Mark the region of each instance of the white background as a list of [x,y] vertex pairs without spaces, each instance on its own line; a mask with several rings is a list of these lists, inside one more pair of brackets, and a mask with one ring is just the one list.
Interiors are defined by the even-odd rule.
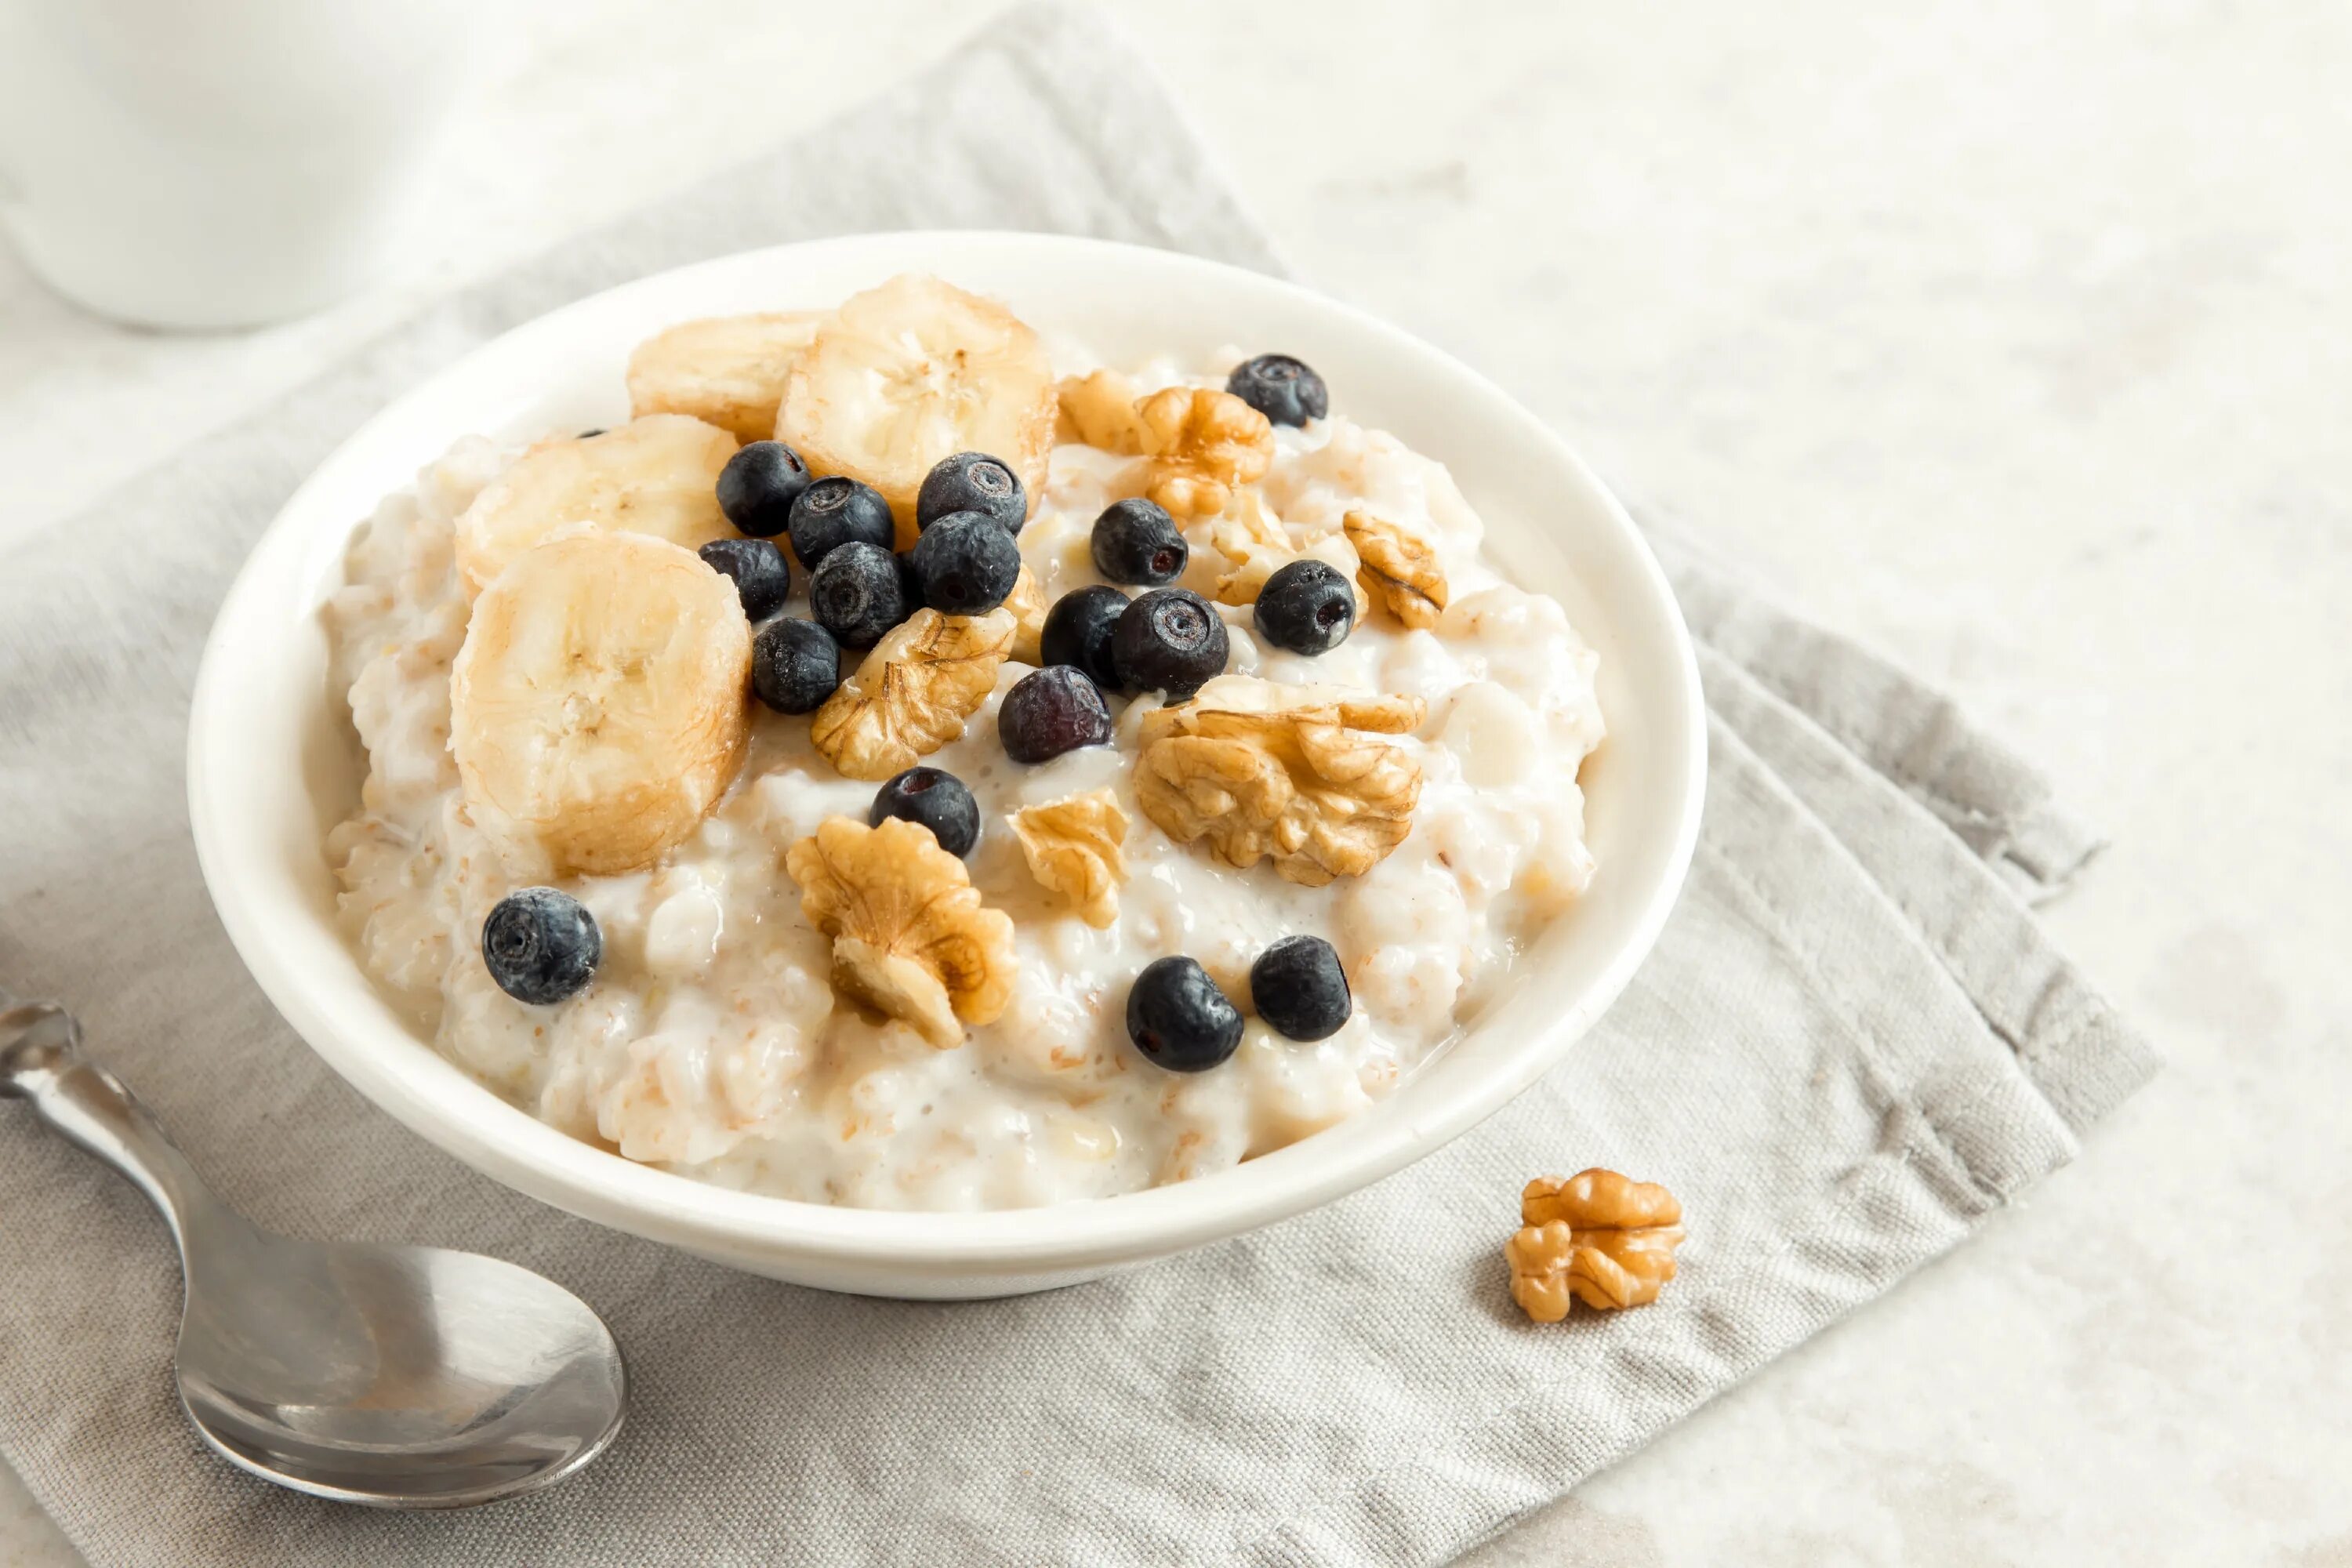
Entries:
[[[2084,1156],[1962,1250],[1476,1556],[1496,1564],[2352,1563],[2352,842],[2343,814],[2352,733],[2352,9],[2334,1],[1944,0],[1881,8],[1811,0],[1381,6],[1347,0],[1189,0],[1114,7],[1188,103],[1244,195],[1312,279],[1458,352],[1559,424],[1634,505],[1724,541],[1787,596],[1961,691],[2113,831],[2116,847],[2049,918],[2062,939],[2171,1058],[2167,1074],[2092,1137]],[[107,328],[56,302],[0,256],[0,542],[58,518],[304,377],[439,291],[721,166],[866,96],[982,25],[988,6],[731,0],[570,0],[520,23],[436,182],[436,224],[383,286],[322,317],[247,337],[162,337]],[[51,1568],[74,1557],[0,1473],[0,1564]],[[91,1258],[90,1271],[169,1266],[155,1258]]]

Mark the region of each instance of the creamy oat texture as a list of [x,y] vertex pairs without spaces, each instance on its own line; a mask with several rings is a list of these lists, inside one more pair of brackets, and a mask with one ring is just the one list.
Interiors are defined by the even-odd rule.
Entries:
[[[747,763],[717,811],[652,870],[559,880],[600,922],[605,963],[585,994],[552,1008],[517,1004],[492,983],[478,950],[482,920],[504,894],[551,878],[468,822],[450,752],[449,668],[464,638],[468,602],[453,558],[453,520],[517,453],[468,438],[383,503],[350,548],[349,581],[328,610],[338,668],[369,763],[359,810],[329,837],[348,924],[366,966],[455,1061],[524,1109],[578,1138],[719,1184],[812,1201],[889,1208],[999,1209],[1118,1194],[1208,1173],[1292,1142],[1367,1108],[1439,1047],[1505,975],[1515,952],[1590,881],[1577,768],[1603,735],[1590,652],[1553,600],[1509,586],[1481,553],[1482,526],[1442,466],[1336,415],[1305,430],[1276,427],[1276,456],[1258,491],[1295,547],[1355,571],[1343,519],[1367,511],[1435,542],[1450,596],[1430,629],[1408,630],[1374,598],[1346,644],[1314,660],[1259,644],[1247,606],[1220,605],[1233,641],[1228,676],[1423,698],[1427,720],[1406,738],[1424,781],[1407,837],[1368,872],[1314,889],[1283,881],[1266,863],[1242,872],[1167,837],[1135,805],[1135,731],[1152,698],[1125,704],[1117,748],[1088,748],[1030,768],[1007,760],[995,733],[998,700],[1031,667],[1012,661],[962,736],[923,760],[963,778],[982,807],[983,835],[968,865],[983,900],[1013,919],[1019,967],[1009,1009],[949,1050],[835,996],[827,942],[803,918],[784,851],[835,814],[865,820],[876,785],[842,779],[809,745],[809,721],[757,710]],[[1340,1032],[1314,1045],[1284,1040],[1253,1017],[1234,1059],[1198,1076],[1169,1073],[1141,1059],[1123,1031],[1129,982],[1152,958],[1192,953],[1246,1011],[1249,962],[1278,936],[1322,934],[1341,954],[1358,1006]],[[1008,817],[1021,808],[1107,788],[1129,817],[1115,921],[1099,930],[1034,876]],[[1050,599],[1093,582],[1089,528],[1108,501],[1142,489],[1143,460],[1063,444],[1021,550]],[[1205,517],[1189,524],[1187,585],[1208,596],[1234,568]],[[1146,366],[1138,385],[1218,384],[1235,354],[1192,375]],[[799,567],[788,614],[807,613]]]

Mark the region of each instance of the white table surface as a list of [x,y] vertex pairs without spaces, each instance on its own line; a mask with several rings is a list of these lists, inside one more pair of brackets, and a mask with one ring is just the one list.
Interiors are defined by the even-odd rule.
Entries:
[[[2341,805],[2352,769],[2352,9],[2335,2],[1952,0],[1883,8],[1813,0],[1374,7],[1355,0],[1191,0],[1122,7],[1253,202],[1310,275],[1483,366],[1566,431],[1634,504],[1714,533],[1822,618],[1877,639],[2001,724],[2113,830],[2116,847],[2049,921],[2171,1059],[2168,1073],[2093,1136],[2083,1156],[1959,1252],[1473,1557],[1480,1564],[2352,1563],[2352,847]],[[0,252],[0,538],[38,527],[306,375],[426,298],[846,105],[949,46],[986,7],[734,0],[573,0],[525,24],[462,125],[434,203],[441,221],[389,282],[320,318],[245,337],[164,337],[111,329],[55,302]],[[0,1471],[0,1566],[58,1568],[75,1556]]]

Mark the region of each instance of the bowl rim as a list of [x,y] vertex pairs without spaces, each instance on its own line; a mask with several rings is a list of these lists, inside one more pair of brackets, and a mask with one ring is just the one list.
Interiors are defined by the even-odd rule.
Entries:
[[[1402,1170],[1498,1111],[1553,1065],[1622,992],[1663,931],[1685,881],[1697,838],[1706,770],[1706,721],[1695,649],[1662,567],[1622,506],[1561,437],[1475,369],[1368,312],[1291,281],[1191,255],[1090,237],[995,231],[916,230],[845,236],[740,251],[661,271],[582,297],[478,343],[377,411],[312,469],[258,537],[223,601],[203,650],[191,703],[187,748],[188,806],[201,874],[234,947],[271,1003],[309,1046],[370,1101],[434,1144],[501,1183],[582,1217],[689,1248],[740,1257],[773,1257],[980,1274],[1106,1266],[1156,1257],[1258,1228],[1332,1201]],[[888,1210],[812,1203],[728,1188],[628,1160],[558,1131],[466,1075],[386,1006],[382,1018],[341,1017],[327,990],[272,941],[276,922],[312,912],[274,904],[236,863],[224,731],[236,705],[225,651],[249,614],[282,611],[274,583],[321,523],[312,513],[391,426],[477,374],[485,358],[564,341],[576,322],[624,296],[688,289],[699,276],[791,258],[853,265],[866,252],[882,267],[953,272],[956,253],[1002,259],[1042,245],[1267,291],[1367,339],[1381,353],[1435,367],[1477,389],[1515,425],[1511,438],[1533,443],[1576,479],[1620,544],[1667,628],[1674,711],[1649,714],[1681,766],[1672,784],[1673,837],[1666,862],[1591,983],[1547,1026],[1528,1031],[1475,1087],[1368,1131],[1352,1122],[1207,1177],[1142,1191],[1024,1208],[981,1211]],[[384,1049],[386,1026],[446,1073]],[[445,1098],[452,1072],[475,1092]],[[351,967],[381,997],[353,954]],[[337,538],[347,547],[354,518]]]

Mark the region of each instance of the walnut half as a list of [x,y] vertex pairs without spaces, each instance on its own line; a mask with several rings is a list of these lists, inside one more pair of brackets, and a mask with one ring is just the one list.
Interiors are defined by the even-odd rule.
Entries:
[[1449,600],[1448,585],[1433,545],[1395,523],[1353,510],[1342,519],[1346,538],[1355,548],[1360,563],[1359,581],[1364,591],[1377,596],[1407,628],[1424,629],[1434,626]]
[[980,616],[948,616],[925,607],[887,635],[815,713],[811,724],[811,742],[845,778],[877,782],[891,777],[961,734],[966,720],[984,703],[1014,642],[1018,627],[1013,611],[1003,607]]
[[1087,445],[1117,455],[1133,457],[1143,452],[1143,429],[1138,414],[1139,392],[1132,379],[1109,369],[1099,369],[1084,377],[1066,377],[1057,386],[1058,413],[1056,440]]
[[1622,1309],[1653,1302],[1675,1272],[1675,1249],[1685,1237],[1680,1204],[1660,1184],[1633,1182],[1617,1173],[1595,1167],[1570,1178],[1540,1177],[1529,1182],[1522,1193],[1522,1227],[1505,1245],[1512,1297],[1531,1320],[1549,1322],[1567,1317],[1573,1299],[1597,1310]]
[[1017,661],[1033,665],[1042,665],[1042,630],[1051,605],[1034,573],[1024,563],[1020,569],[1013,586],[1002,606],[1014,616],[1015,627],[1008,656]]
[[1122,847],[1129,821],[1112,791],[1107,787],[1020,809],[1011,815],[1010,823],[1037,882],[1065,897],[1088,924],[1102,930],[1118,921],[1118,885],[1127,878]]
[[1282,879],[1308,887],[1368,871],[1407,837],[1423,777],[1413,752],[1390,738],[1415,729],[1426,713],[1420,699],[1393,696],[1369,698],[1226,678],[1204,687],[1192,702],[1145,714],[1139,728],[1136,784],[1138,804],[1147,816],[1179,842],[1206,841],[1219,858],[1241,869],[1270,858]]
[[1234,488],[1262,479],[1270,468],[1276,447],[1271,424],[1263,414],[1227,392],[1178,385],[1161,389],[1136,405],[1143,452],[1151,458],[1146,494],[1179,521],[1220,513],[1231,503]]
[[894,817],[874,827],[846,816],[834,816],[786,851],[786,870],[801,889],[803,916],[833,940],[833,983],[836,990],[913,1026],[933,1047],[945,1050],[963,1043],[963,1025],[992,1023],[1003,1015],[1011,999],[1015,969],[1012,920],[1002,911],[983,907],[961,859],[941,848],[928,828]]

